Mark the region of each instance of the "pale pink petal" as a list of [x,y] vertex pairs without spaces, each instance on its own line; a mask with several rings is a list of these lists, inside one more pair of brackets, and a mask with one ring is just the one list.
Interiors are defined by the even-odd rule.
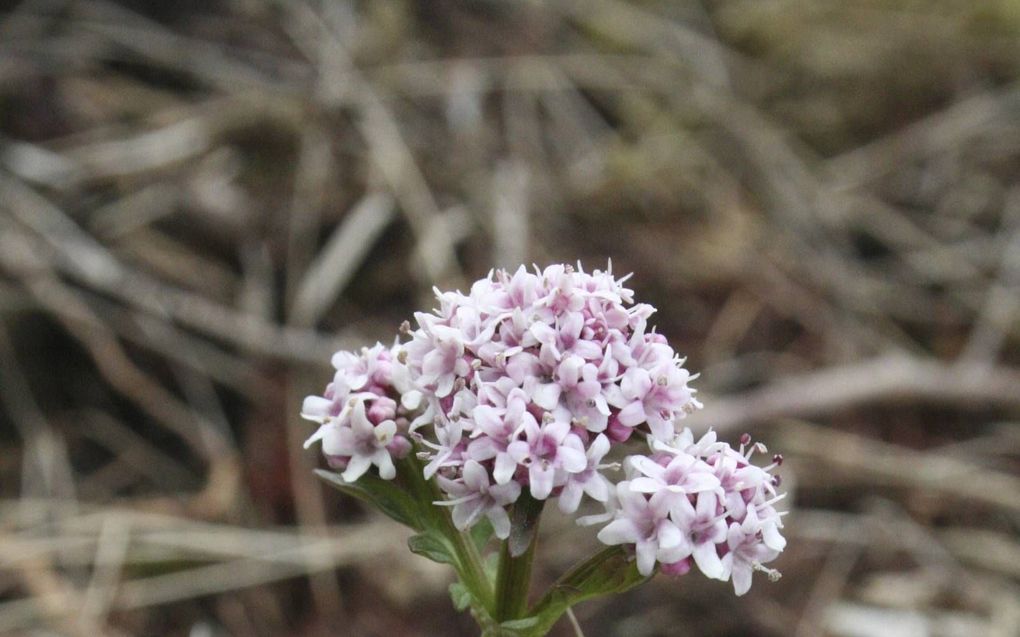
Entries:
[[329,418],[334,401],[318,396],[309,396],[304,399],[301,410],[301,417],[310,420],[318,422],[323,422]]
[[368,471],[371,466],[371,460],[367,456],[356,455],[351,457],[347,467],[341,475],[344,480],[348,482],[354,482]]
[[510,520],[506,511],[501,507],[494,507],[487,510],[486,515],[492,524],[495,536],[504,541],[510,535],[511,525]]
[[716,545],[710,542],[703,542],[694,546],[693,557],[698,567],[706,577],[717,579],[723,579],[724,571],[721,559],[719,558]]
[[641,541],[636,544],[636,550],[637,564],[639,573],[647,577],[651,575],[654,569],[656,558],[657,548],[655,543],[647,541]]
[[646,421],[647,417],[645,411],[643,403],[639,401],[634,401],[625,407],[619,412],[618,417],[619,422],[625,426],[634,427]]
[[639,538],[639,532],[635,525],[629,519],[621,518],[610,523],[597,534],[598,540],[605,544],[610,545],[628,544],[637,542]]
[[570,481],[564,487],[558,499],[558,506],[561,512],[568,514],[574,513],[579,506],[583,491],[582,487],[576,482]]
[[551,467],[543,467],[541,463],[533,463],[529,470],[529,481],[531,494],[535,499],[542,500],[546,499],[550,494],[554,486],[555,470]]
[[738,561],[733,564],[731,575],[736,596],[742,596],[750,589],[752,581],[752,570],[750,565]]
[[563,469],[569,473],[577,473],[585,470],[588,464],[587,459],[583,451],[566,446],[560,446],[557,456]]
[[493,476],[497,484],[505,484],[509,482],[515,473],[517,466],[517,462],[507,453],[499,453],[496,457]]
[[532,397],[533,402],[544,409],[551,410],[555,408],[559,401],[561,390],[560,385],[555,383],[548,383],[544,384],[537,384],[533,392]]

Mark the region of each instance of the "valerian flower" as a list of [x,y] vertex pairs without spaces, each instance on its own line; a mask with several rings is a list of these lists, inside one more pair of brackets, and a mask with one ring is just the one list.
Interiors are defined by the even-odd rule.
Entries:
[[438,481],[451,499],[434,502],[439,506],[453,506],[453,521],[456,527],[462,530],[470,527],[483,517],[487,517],[492,524],[496,537],[503,539],[508,538],[510,531],[510,519],[504,507],[516,500],[519,495],[521,487],[515,482],[499,485],[490,484],[487,471],[477,462],[469,459],[464,465],[460,479],[454,480],[439,476]]

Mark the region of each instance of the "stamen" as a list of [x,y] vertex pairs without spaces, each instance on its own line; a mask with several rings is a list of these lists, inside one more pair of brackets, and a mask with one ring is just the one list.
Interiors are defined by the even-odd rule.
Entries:
[[754,562],[751,567],[756,571],[766,573],[771,582],[777,582],[782,576],[781,572],[775,569],[769,568],[764,566],[758,562]]
[[433,505],[444,506],[453,506],[476,499],[481,495],[478,493],[473,493],[453,500],[445,500],[433,501]]

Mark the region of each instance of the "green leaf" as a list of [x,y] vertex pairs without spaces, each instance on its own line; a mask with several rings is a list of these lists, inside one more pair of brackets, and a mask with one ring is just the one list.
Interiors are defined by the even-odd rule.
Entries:
[[637,572],[636,563],[630,559],[622,547],[615,546],[604,549],[578,564],[556,582],[532,610],[533,619],[537,620],[533,634],[540,635],[545,634],[568,608],[581,601],[604,595],[623,592],[649,579]]
[[410,550],[414,553],[425,557],[431,560],[439,563],[456,564],[453,552],[445,540],[437,532],[426,531],[408,538],[408,545]]
[[347,482],[337,473],[316,468],[315,474],[321,479],[342,492],[375,506],[392,519],[413,529],[421,531],[426,527],[425,517],[428,513],[422,510],[423,506],[432,507],[431,502],[422,503],[417,501],[407,492],[394,482],[385,480],[371,474],[365,474],[355,482]]
[[468,589],[461,582],[456,582],[449,585],[449,592],[455,609],[462,612],[470,607],[473,601],[473,597]]
[[533,616],[519,619],[505,621],[500,624],[501,628],[507,631],[511,631],[515,633],[521,633],[522,631],[526,634],[538,627],[541,621],[539,617]]

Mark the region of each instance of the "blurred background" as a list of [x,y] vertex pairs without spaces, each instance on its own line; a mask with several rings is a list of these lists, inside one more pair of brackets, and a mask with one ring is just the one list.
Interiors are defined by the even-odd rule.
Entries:
[[[790,495],[781,582],[759,578],[748,597],[699,576],[659,579],[618,598],[582,604],[577,618],[590,636],[1016,636],[1020,629],[1020,1],[912,0],[492,1],[25,0],[0,4],[0,633],[14,635],[473,635],[472,621],[451,610],[446,569],[406,552],[403,529],[316,483],[319,450],[300,447],[315,427],[297,418],[301,399],[326,385],[333,350],[389,341],[414,310],[431,307],[431,286],[463,288],[495,266],[572,261],[631,273],[637,297],[658,306],[657,326],[687,358],[706,408],[686,422],[699,432],[713,426],[732,443],[745,431],[787,457],[781,473]],[[596,546],[594,533],[551,514],[543,527],[539,586]],[[554,634],[575,634],[565,621]]]

